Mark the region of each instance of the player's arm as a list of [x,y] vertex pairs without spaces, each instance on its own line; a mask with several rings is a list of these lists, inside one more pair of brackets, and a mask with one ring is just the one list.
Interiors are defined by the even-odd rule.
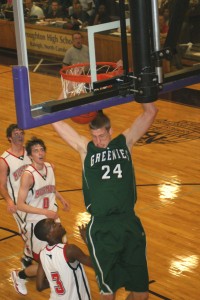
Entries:
[[145,134],[152,124],[155,118],[158,111],[158,110],[154,103],[153,102],[151,103],[145,103],[141,104],[143,109],[143,111],[135,120],[132,124],[131,127],[124,131],[123,134],[124,134],[126,138],[126,142],[129,149],[131,149],[134,144]]
[[61,138],[74,149],[80,153],[86,151],[87,147],[88,141],[85,137],[82,136],[76,131],[68,124],[63,121],[59,121],[52,124],[53,127]]
[[29,191],[33,185],[33,177],[31,173],[26,171],[25,171],[22,176],[21,179],[19,191],[18,195],[17,206],[18,210],[28,213],[34,214],[45,215],[46,217],[55,219],[59,217],[58,216],[57,212],[51,211],[51,210],[34,207],[30,205],[27,204],[26,201],[28,194]]
[[[63,206],[63,210],[69,210],[70,209],[70,205],[68,201],[64,199],[62,195],[56,190],[55,194],[57,199],[61,202]],[[53,170],[55,170],[55,168],[53,164],[51,164]]]
[[[55,194],[57,199],[61,202],[63,206],[63,210],[65,211],[69,211],[70,209],[70,205],[68,201],[64,199],[60,193],[56,190]],[[53,169],[54,171],[55,169],[55,168],[53,164],[51,164],[51,165]]]
[[41,262],[39,262],[38,267],[36,279],[36,287],[39,292],[44,290],[45,289],[49,288],[49,283],[47,279],[43,268]]
[[86,230],[87,226],[86,224],[82,224],[82,225],[77,227],[79,227],[79,232],[81,237],[86,244],[87,244]]
[[63,210],[65,211],[69,211],[70,209],[70,205],[68,201],[64,199],[60,193],[56,190],[56,198],[61,202],[63,206]]
[[[63,121],[57,121],[59,122],[52,123],[52,125],[55,130],[62,139],[74,149],[79,152],[79,153],[84,155],[87,149],[88,140],[83,136],[79,135],[79,133],[75,130],[68,124]],[[65,98],[62,91],[58,98],[58,100]]]
[[71,244],[66,247],[66,254],[70,262],[74,262],[76,260],[83,264],[84,265],[91,267],[92,267],[92,262],[90,256],[86,255],[80,248],[73,244]]
[[15,205],[8,192],[7,185],[7,177],[8,167],[6,163],[3,159],[0,159],[0,192],[2,196],[5,200],[7,203],[7,208],[10,213],[12,213],[16,212],[17,208],[17,206]]

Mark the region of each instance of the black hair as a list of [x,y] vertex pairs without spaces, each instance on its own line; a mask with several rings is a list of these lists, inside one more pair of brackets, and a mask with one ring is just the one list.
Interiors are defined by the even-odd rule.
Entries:
[[111,123],[109,117],[106,115],[101,111],[99,111],[97,115],[89,124],[89,128],[93,130],[95,130],[105,127],[107,131],[111,128]]
[[37,239],[41,240],[42,241],[48,241],[47,239],[47,235],[49,231],[50,227],[49,229],[49,226],[45,226],[46,220],[47,219],[43,219],[41,220],[35,225],[34,229],[34,233]]
[[74,39],[74,36],[77,35],[81,36],[82,39],[83,36],[81,32],[76,32],[72,34],[72,38]]
[[31,140],[29,140],[27,141],[25,146],[28,156],[32,155],[31,154],[32,147],[39,144],[39,145],[43,147],[45,152],[46,152],[46,148],[45,144],[43,140],[36,137],[32,137]]
[[12,132],[16,129],[18,129],[24,131],[20,128],[19,128],[17,124],[10,124],[6,130],[6,134],[7,138],[11,137],[12,136]]

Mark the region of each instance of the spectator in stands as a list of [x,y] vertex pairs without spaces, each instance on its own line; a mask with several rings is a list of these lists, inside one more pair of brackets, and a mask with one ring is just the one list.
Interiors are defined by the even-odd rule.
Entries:
[[70,6],[72,5],[72,0],[61,0],[59,1],[62,8],[63,9],[65,10],[66,9]]
[[91,16],[94,14],[95,10],[95,2],[92,0],[79,0],[80,3],[84,11],[85,11]]
[[88,62],[89,60],[89,49],[87,45],[82,44],[82,37],[81,33],[77,32],[72,35],[72,41],[73,45],[66,51],[63,61],[63,65],[72,65],[74,64]]
[[173,8],[174,2],[174,0],[162,0],[162,2],[160,8],[162,12],[163,12],[165,8],[168,8],[171,14]]
[[1,1],[0,4],[0,10],[1,8],[0,17],[1,19],[5,19],[13,21],[14,19],[13,8],[13,4],[12,0],[8,0],[6,1]]
[[61,19],[63,20],[66,16],[64,12],[65,11],[60,8],[62,7],[59,7],[59,5],[58,1],[52,1],[51,5],[45,16],[48,19]]
[[[94,14],[95,10],[95,5],[93,0],[79,0],[80,5],[81,3],[82,9],[83,11],[87,12],[89,16],[92,16]],[[69,6],[69,14],[73,14],[73,4],[70,8]]]
[[91,25],[95,25],[111,22],[111,19],[107,11],[106,5],[104,4],[100,4],[96,14],[95,15],[91,17],[89,24]]
[[44,17],[44,13],[42,9],[43,8],[39,8],[41,7],[35,5],[32,0],[26,0],[25,3],[26,10],[25,15],[26,17],[30,17],[37,16],[38,19],[43,19]]
[[168,9],[167,7],[163,9],[163,13],[161,14],[163,14],[166,25],[169,26],[170,14],[169,7]]
[[72,4],[69,8],[68,10],[69,14],[69,16],[73,15],[74,11],[75,13],[76,8],[80,6],[80,4],[79,0],[72,0]]
[[69,9],[72,5],[73,0],[64,0],[59,2],[61,3],[61,8],[64,14],[68,19],[69,15]]
[[6,10],[4,9],[9,10],[13,10],[13,1],[12,0],[9,0],[5,1],[1,1],[0,3],[1,9]]
[[85,28],[88,24],[90,17],[86,11],[83,11],[82,7],[80,3],[78,3],[73,9],[73,14],[71,16],[71,21],[73,25],[73,29]]
[[159,19],[160,35],[160,39],[161,45],[163,45],[165,41],[167,34],[169,28],[165,21],[165,19],[163,15],[161,14],[159,14]]

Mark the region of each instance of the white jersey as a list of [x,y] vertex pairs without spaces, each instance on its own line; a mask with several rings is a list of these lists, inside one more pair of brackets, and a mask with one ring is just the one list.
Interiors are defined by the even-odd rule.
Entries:
[[[28,172],[32,174],[33,178],[33,185],[29,191],[26,201],[26,204],[30,205],[30,206],[48,210],[57,211],[58,207],[56,201],[55,192],[56,192],[54,171],[50,163],[44,162],[45,174],[43,175],[31,165],[26,168],[24,172]],[[28,213],[25,213],[24,222],[25,224],[24,229],[24,233],[26,236],[26,255],[32,257],[36,260],[38,260],[40,251],[47,245],[47,243],[39,240],[35,237],[34,232],[34,228],[36,223],[41,220],[47,217],[44,215]]]
[[91,300],[90,290],[87,278],[83,266],[77,260],[73,263],[69,262],[66,256],[66,250],[67,244],[62,244],[61,243],[51,246],[47,245],[40,253],[40,260],[44,270],[50,286],[51,292],[49,300]]
[[[0,159],[3,159],[8,168],[7,181],[7,187],[8,193],[10,197],[13,201],[15,205],[17,204],[18,190],[19,192],[20,182],[20,178],[27,166],[31,164],[31,161],[27,154],[26,150],[24,149],[23,155],[19,157],[16,156],[8,151],[6,151],[1,155]],[[24,213],[20,211],[18,211],[12,215],[14,216],[14,217],[18,226],[19,232],[21,235],[23,239],[25,239],[23,235],[23,228],[24,224],[23,219]]]
[[[28,194],[28,196],[25,203],[33,207],[50,210],[57,211],[57,205],[55,197],[56,188],[55,185],[55,178],[53,169],[50,163],[45,162],[44,165],[45,170],[45,174],[43,175],[31,165],[26,168],[25,171],[31,173],[33,177],[33,185],[30,190]],[[35,223],[42,219],[46,218],[45,216],[36,214],[27,213],[26,216],[26,222],[33,222]]]
[[14,155],[8,151],[6,151],[1,155],[1,159],[3,159],[8,167],[7,184],[8,193],[15,204],[17,203],[17,198],[20,185],[20,179],[22,174],[26,168],[27,166],[31,164],[31,161],[27,154],[26,150],[24,148],[24,153],[22,156],[18,157]]

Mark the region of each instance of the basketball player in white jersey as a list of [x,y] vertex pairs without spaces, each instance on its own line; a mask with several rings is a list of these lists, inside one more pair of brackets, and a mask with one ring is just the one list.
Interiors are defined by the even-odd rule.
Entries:
[[[62,239],[66,232],[62,225],[56,222],[52,219],[47,218],[40,221],[36,224],[34,231],[37,238],[48,243],[48,244],[40,253],[40,261],[37,273],[36,285],[39,292],[49,287],[50,287],[51,292],[49,300],[90,300],[91,298],[90,291],[86,275],[82,264],[89,266],[92,266],[90,257],[84,254],[80,248],[72,244],[63,244]],[[80,230],[85,230],[83,226]]]
[[[18,195],[17,208],[25,213],[23,219],[25,224],[24,226],[24,230],[26,237],[26,248],[30,256],[37,262],[39,258],[39,251],[46,246],[46,242],[43,242],[37,239],[34,234],[34,226],[39,220],[50,217],[54,219],[58,219],[58,206],[56,202],[56,197],[60,200],[65,210],[69,208],[68,204],[60,194],[56,191],[55,182],[55,178],[53,168],[50,163],[45,162],[46,147],[43,140],[34,137],[26,143],[26,151],[32,162],[24,171],[23,175],[21,177],[21,181]],[[35,276],[37,271],[37,264],[34,264],[19,272],[12,271],[11,275],[16,291],[24,295],[28,294],[25,284],[25,278]]]
[[[3,153],[0,158],[0,192],[3,197],[7,203],[7,208],[8,212],[12,214],[15,219],[18,226],[19,232],[23,240],[25,241],[25,238],[23,234],[23,225],[24,227],[23,216],[25,214],[18,210],[17,209],[17,197],[19,189],[21,176],[24,170],[31,162],[24,147],[24,131],[19,128],[17,124],[10,124],[6,130],[6,134],[7,138],[10,143],[10,148]],[[24,252],[24,256],[22,259],[23,265],[27,266],[31,264],[31,259],[29,258],[25,247]]]

